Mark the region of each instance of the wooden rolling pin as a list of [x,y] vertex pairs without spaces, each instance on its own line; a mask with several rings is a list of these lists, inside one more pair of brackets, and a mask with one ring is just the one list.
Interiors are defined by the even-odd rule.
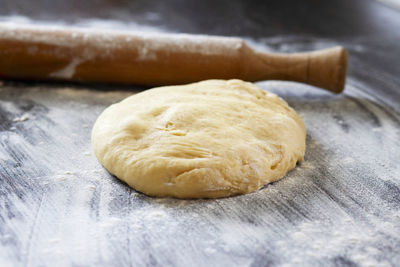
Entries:
[[2,22],[0,26],[0,78],[11,79],[56,80],[104,82],[151,85],[182,84],[207,79],[227,79],[236,78],[249,81],[255,81],[275,79],[301,82],[323,88],[332,92],[339,93],[343,90],[346,76],[347,54],[343,47],[338,47],[306,53],[280,54],[256,51],[249,47],[243,40],[236,38],[181,34],[141,33],[126,31],[106,31],[83,28],[19,25]]

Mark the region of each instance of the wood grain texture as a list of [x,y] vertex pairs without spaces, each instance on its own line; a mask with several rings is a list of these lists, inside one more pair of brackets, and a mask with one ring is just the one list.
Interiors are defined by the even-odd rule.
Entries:
[[39,80],[44,81],[53,80],[95,82],[152,86],[185,84],[210,79],[240,79],[248,81],[277,80],[294,81],[320,87],[332,92],[339,93],[344,89],[347,65],[347,53],[343,47],[337,47],[310,52],[286,54],[282,53],[277,54],[260,52],[251,48],[242,39],[202,35],[164,34],[135,33],[130,31],[87,29],[80,27],[56,27],[47,24],[39,25],[8,23],[0,23],[0,78],[7,79]]
[[[311,26],[304,20],[278,23],[286,11],[270,10],[268,21],[264,7],[253,8],[246,2],[239,2],[231,8],[244,17],[249,9],[253,12],[239,27],[245,27],[236,33],[271,52],[287,52],[329,47],[340,43],[350,51],[349,77],[344,94],[334,95],[301,84],[272,81],[258,83],[262,88],[278,94],[297,110],[304,120],[308,131],[306,160],[283,179],[252,194],[216,200],[180,200],[151,198],[136,192],[106,172],[93,156],[90,146],[90,131],[95,120],[104,108],[142,89],[101,86],[4,82],[0,87],[0,266],[397,266],[400,262],[400,97],[399,85],[400,69],[393,62],[399,49],[397,41],[400,37],[398,32],[373,31],[384,28],[381,21],[373,22],[383,14],[388,18],[385,27],[394,29],[400,26],[399,12],[369,1],[359,7],[366,9],[374,7],[376,12],[369,16],[370,24],[364,21],[354,5],[361,2],[335,1],[327,8],[310,3],[310,9],[315,11],[315,17],[340,18],[344,20],[331,20],[331,29],[324,25]],[[192,14],[194,9],[206,16],[202,4],[190,8],[184,4],[166,10],[175,15],[166,24],[176,30],[207,32],[201,18]],[[258,39],[266,22],[274,23],[285,30],[286,35]],[[207,31],[230,33],[237,30],[226,25]],[[348,27],[339,30],[338,25],[348,25],[350,13],[359,19]],[[305,35],[289,35],[298,28],[302,29]],[[349,11],[332,14],[331,10],[342,10],[344,5]],[[294,18],[305,16],[308,12],[300,10]],[[213,22],[221,21],[211,13],[208,18]],[[156,11],[165,4],[155,5]],[[141,12],[147,8],[143,2]],[[358,33],[352,37],[351,29]]]

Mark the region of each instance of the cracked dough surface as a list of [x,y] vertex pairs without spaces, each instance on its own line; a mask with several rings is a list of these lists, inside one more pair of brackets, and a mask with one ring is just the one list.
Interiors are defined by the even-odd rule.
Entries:
[[239,80],[208,80],[186,85],[154,88],[129,97],[119,103],[109,106],[97,119],[92,132],[92,145],[98,159],[107,170],[137,190],[152,196],[167,196],[181,198],[216,198],[252,192],[262,187],[266,184],[280,179],[303,158],[305,151],[305,127],[299,115],[276,95],[262,90],[250,83]]

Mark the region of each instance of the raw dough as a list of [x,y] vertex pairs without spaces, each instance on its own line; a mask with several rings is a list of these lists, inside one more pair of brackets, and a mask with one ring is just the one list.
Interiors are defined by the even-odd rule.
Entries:
[[180,198],[215,198],[247,193],[257,190],[266,184],[280,179],[303,158],[305,150],[305,127],[299,115],[276,95],[262,90],[250,83],[239,80],[209,80],[186,85],[155,88],[132,96],[106,109],[96,121],[92,134],[92,143],[96,156],[107,170],[137,190],[152,196],[168,196]]

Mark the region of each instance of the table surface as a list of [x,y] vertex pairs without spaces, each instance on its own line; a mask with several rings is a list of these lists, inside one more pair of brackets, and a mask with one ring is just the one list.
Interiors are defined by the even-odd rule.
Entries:
[[215,200],[183,200],[151,198],[135,191],[106,172],[94,157],[90,145],[90,134],[93,123],[105,107],[143,89],[135,86],[89,85],[58,83],[3,81],[0,86],[0,266],[395,266],[400,264],[400,66],[400,10],[395,1],[241,1],[122,1],[98,0],[46,1],[0,0],[0,20],[37,21],[108,27],[123,27],[136,30],[199,33],[242,37],[255,46],[274,52],[303,51],[341,45],[350,51],[349,72],[344,94],[335,95],[298,83],[268,81],[257,83],[260,87],[280,95],[302,115],[307,128],[307,150],[304,162],[278,182],[271,184],[252,194]]

